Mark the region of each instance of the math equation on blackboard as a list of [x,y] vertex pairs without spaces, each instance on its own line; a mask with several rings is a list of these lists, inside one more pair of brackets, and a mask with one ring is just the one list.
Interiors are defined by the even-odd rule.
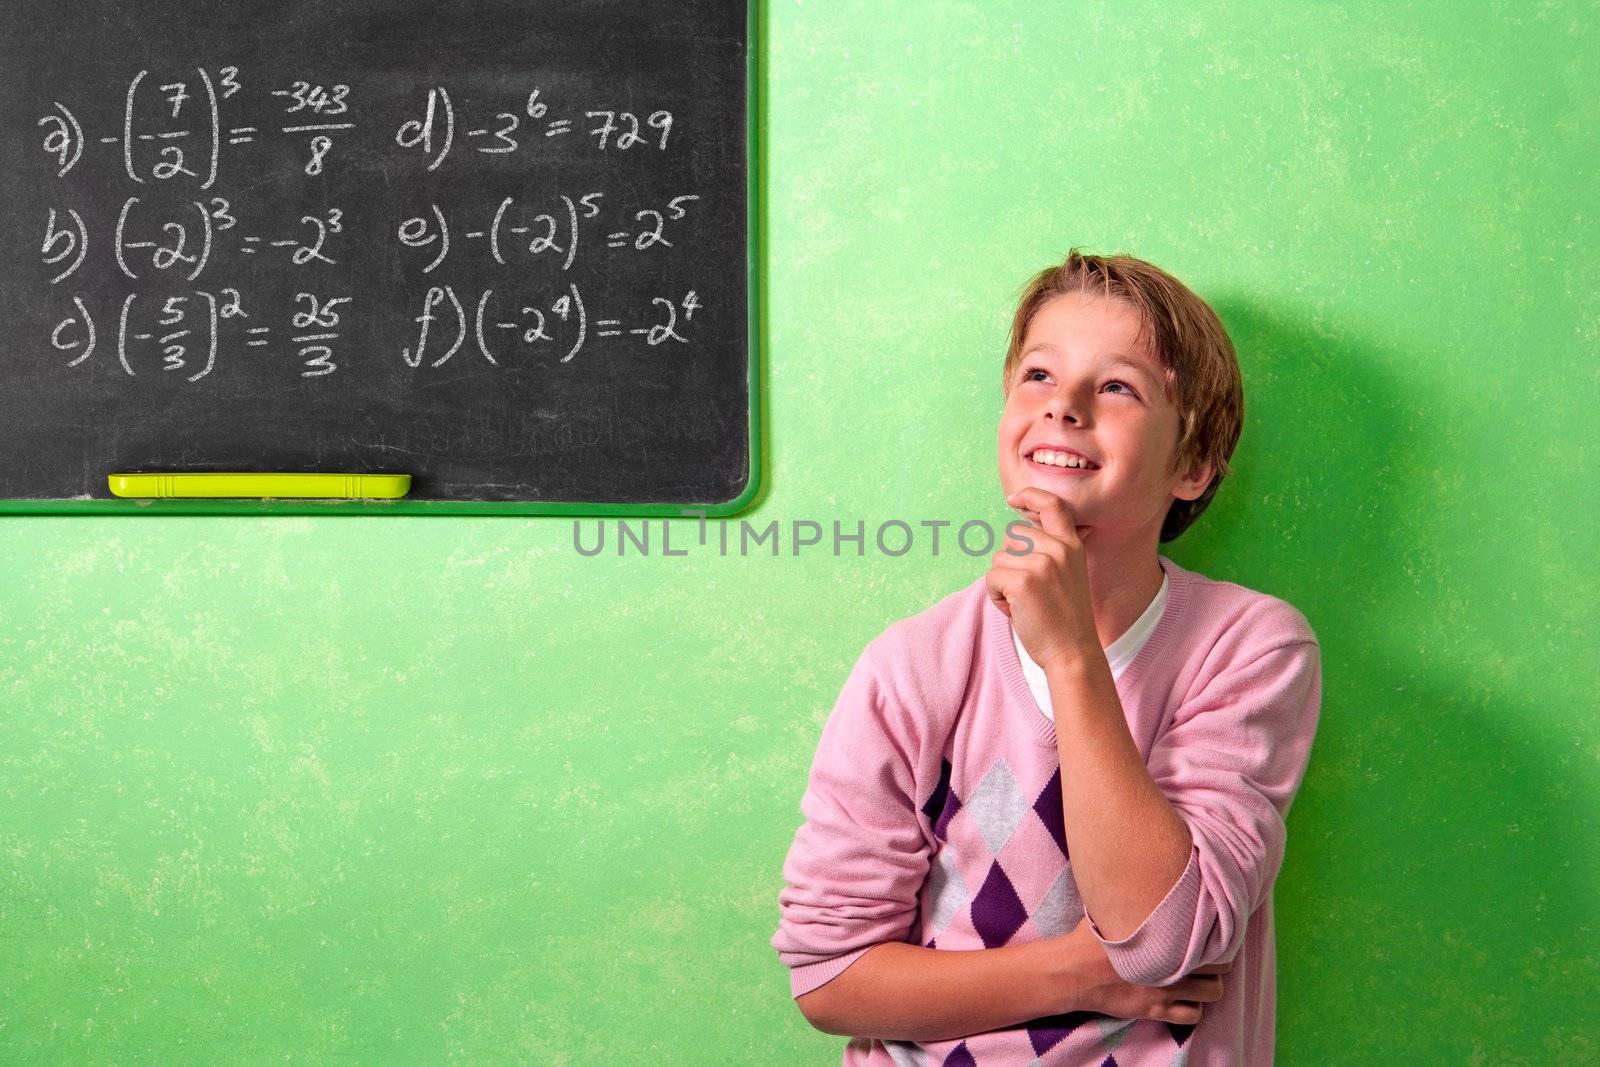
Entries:
[[[619,99],[576,98],[540,84],[535,68],[515,87],[499,78],[494,93],[420,82],[371,102],[347,81],[256,73],[246,66],[130,69],[124,82],[37,100],[30,178],[45,192],[20,241],[30,252],[49,310],[43,342],[65,370],[90,366],[196,384],[246,369],[314,378],[337,374],[354,359],[420,375],[467,360],[488,371],[536,358],[556,374],[602,344],[666,353],[690,347],[708,288],[678,256],[716,205],[702,190],[639,180],[661,167],[691,144],[694,132],[672,109],[622,93]],[[630,284],[608,287],[604,279],[624,275]]]

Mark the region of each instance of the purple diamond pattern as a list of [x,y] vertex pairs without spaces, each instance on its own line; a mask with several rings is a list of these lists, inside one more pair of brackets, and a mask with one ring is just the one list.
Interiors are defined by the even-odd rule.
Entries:
[[947,828],[950,821],[962,807],[962,803],[959,797],[952,791],[949,796],[948,801],[934,827],[934,833],[941,840],[947,840]]
[[964,1041],[950,1052],[943,1062],[943,1067],[976,1067],[976,1060]]
[[921,809],[923,813],[934,826],[936,836],[941,840],[945,840],[943,826],[949,820],[942,818],[945,805],[950,795],[950,783],[952,768],[948,759],[941,759],[940,777],[935,789]]
[[1033,804],[1033,809],[1049,831],[1052,838],[1061,850],[1064,857],[1070,860],[1067,844],[1064,833],[1064,811],[1061,790],[1061,776],[1058,768]]
[[1083,1010],[1045,1017],[1026,1023],[1029,1039],[1036,1054],[1042,1055],[1064,1039],[1070,1032],[1090,1019],[1092,1014]]
[[921,809],[925,816],[930,820],[935,837],[941,841],[947,841],[947,828],[950,821],[963,806],[962,801],[950,786],[952,768],[948,759],[941,759],[940,778],[935,790]]
[[998,862],[993,862],[982,887],[973,899],[971,908],[972,924],[984,941],[985,947],[992,948],[1004,945],[1027,919],[1027,913],[1011,882]]

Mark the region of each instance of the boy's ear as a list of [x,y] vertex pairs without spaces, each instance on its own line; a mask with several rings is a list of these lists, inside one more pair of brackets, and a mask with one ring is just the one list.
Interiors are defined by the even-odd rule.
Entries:
[[1215,464],[1210,462],[1202,462],[1194,464],[1173,490],[1173,496],[1183,500],[1193,500],[1201,496],[1210,483],[1215,473]]

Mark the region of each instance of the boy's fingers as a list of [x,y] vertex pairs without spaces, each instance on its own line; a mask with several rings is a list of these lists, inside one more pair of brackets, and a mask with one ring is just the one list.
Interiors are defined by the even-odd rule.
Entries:
[[1036,487],[1025,487],[1007,498],[1014,508],[1024,512],[1029,518],[1030,523],[1039,526],[1052,535],[1064,537],[1074,529],[1074,517],[1064,500],[1058,495]]

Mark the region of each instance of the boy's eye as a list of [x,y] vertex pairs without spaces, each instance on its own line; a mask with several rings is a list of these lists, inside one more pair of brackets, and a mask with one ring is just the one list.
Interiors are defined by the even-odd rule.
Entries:
[[[1046,372],[1040,368],[1031,368],[1024,372],[1023,381],[1032,381],[1035,374],[1045,374]],[[1108,386],[1114,384],[1123,386],[1124,390],[1133,395],[1137,395],[1137,392],[1127,383],[1121,380],[1115,379],[1107,383]]]

